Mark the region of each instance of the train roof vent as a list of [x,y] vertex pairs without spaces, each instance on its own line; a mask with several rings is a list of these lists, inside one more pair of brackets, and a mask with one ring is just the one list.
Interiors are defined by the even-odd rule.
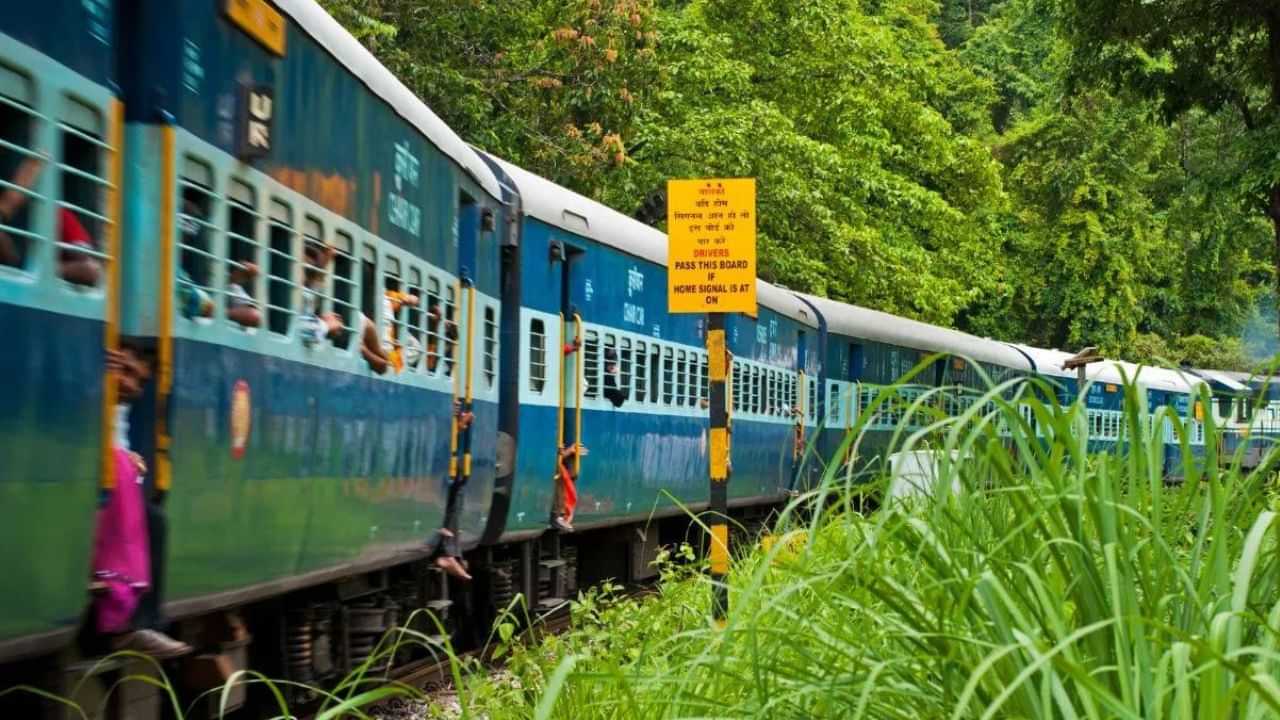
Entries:
[[581,230],[584,234],[590,228],[588,219],[585,216],[566,209],[562,211],[562,218],[564,221],[567,229]]

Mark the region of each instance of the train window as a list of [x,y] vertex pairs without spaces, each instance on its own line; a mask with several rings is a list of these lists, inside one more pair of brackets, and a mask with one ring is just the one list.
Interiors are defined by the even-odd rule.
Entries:
[[789,416],[794,405],[788,403],[788,389],[794,377],[791,373],[783,371],[775,371],[777,376],[777,414],[780,416]]
[[798,375],[790,372],[787,375],[787,395],[786,404],[789,414],[793,409],[798,407]]
[[767,413],[773,415],[782,415],[782,375],[772,368],[768,368],[763,371],[769,374],[768,387],[768,408]]
[[686,392],[688,377],[688,369],[685,351],[681,350],[677,352],[676,373],[675,405],[686,405]]
[[761,398],[758,388],[760,380],[760,372],[758,367],[752,365],[750,368],[750,375],[745,389],[748,395],[749,401],[747,404],[747,411],[753,413],[759,413],[761,409]]
[[600,345],[598,332],[588,329],[584,334],[584,341],[582,350],[583,370],[585,385],[584,395],[588,398],[594,398],[599,397]]
[[776,414],[775,379],[772,369],[766,367],[762,369],[762,412],[767,415]]
[[228,245],[224,295],[226,315],[228,319],[247,329],[261,325],[261,314],[257,304],[259,267],[258,236],[258,225],[260,217],[256,210],[256,194],[253,188],[241,181],[231,180],[228,191],[227,231]]
[[604,337],[604,351],[602,363],[602,386],[606,392],[611,389],[617,390],[619,379],[619,363],[617,351],[617,337],[607,333]]
[[688,361],[688,379],[686,404],[692,407],[697,406],[700,395],[700,374],[699,370],[700,364],[699,353],[696,351],[690,351]]
[[423,289],[422,271],[415,267],[410,267],[408,274],[408,280],[405,292],[414,299],[407,304],[404,315],[404,327],[406,343],[414,349],[410,357],[406,356],[406,366],[412,369],[418,369],[423,353],[423,310],[422,305]]
[[764,396],[762,407],[764,413],[770,415],[775,415],[779,414],[777,400],[778,396],[776,385],[776,373],[770,368],[766,367],[762,368],[763,382],[762,384]]
[[445,298],[444,329],[444,343],[445,351],[444,374],[452,378],[456,357],[458,332],[456,322],[456,288],[451,286],[446,288]]
[[496,314],[493,306],[486,306],[484,312],[484,347],[483,370],[487,387],[492,388],[496,382],[497,350],[498,344]]
[[641,341],[637,341],[635,347],[634,363],[635,391],[636,400],[642,402],[646,401],[647,389],[647,346],[645,342]]
[[827,425],[834,426],[838,423],[841,411],[841,404],[840,389],[838,385],[833,382],[829,385],[827,403]]
[[207,318],[213,316],[215,291],[212,269],[217,256],[214,251],[213,238],[218,228],[209,221],[212,214],[214,196],[212,190],[213,173],[209,165],[187,156],[179,183],[182,206],[178,209],[179,245],[180,250],[177,280],[179,312],[186,318]]
[[378,300],[378,292],[380,285],[377,276],[377,253],[374,246],[366,243],[363,247],[360,258],[360,286],[360,311],[363,317],[376,325],[381,321]]
[[768,370],[769,376],[769,414],[774,415],[782,415],[782,398],[787,394],[781,384],[787,379],[782,377],[782,374],[771,368]]
[[98,111],[67,96],[64,100],[62,119],[58,124],[61,141],[61,155],[57,165],[60,179],[57,226],[57,263],[59,276],[71,283],[86,286],[97,285],[102,275],[104,262],[110,259],[102,253],[103,243],[113,221],[106,216],[106,197],[111,185],[106,176],[107,156],[113,149],[103,140],[104,130],[102,118]]
[[652,348],[649,365],[650,373],[649,402],[656,404],[659,400],[659,377],[660,367],[661,347],[655,343]]
[[303,335],[304,342],[310,345],[317,343],[328,334],[320,318],[328,314],[330,285],[328,281],[330,260],[326,257],[326,245],[322,226],[319,220],[311,216],[306,216],[303,221],[302,230],[302,251],[300,273],[302,277],[300,331]]
[[530,323],[529,365],[530,391],[537,393],[543,393],[546,382],[546,336],[545,325],[543,319],[533,318]]
[[709,402],[709,372],[708,357],[704,352],[700,357],[700,398],[704,401]]
[[687,405],[695,408],[698,404],[698,400],[701,396],[700,383],[700,360],[699,353],[695,351],[690,351],[689,356],[689,379],[687,389]]
[[293,311],[293,295],[292,268],[296,252],[294,248],[295,234],[291,224],[292,214],[289,206],[277,200],[273,200],[270,209],[269,223],[268,288],[267,304],[268,326],[271,331],[278,334],[288,334]]
[[698,392],[697,386],[698,368],[697,352],[691,351],[688,354],[688,362],[685,375],[686,382],[685,387],[685,395],[683,403],[688,406],[692,406],[696,405],[696,399]]
[[806,414],[810,422],[817,422],[817,408],[819,395],[818,388],[818,384],[815,379],[806,377],[806,382],[808,393],[806,410]]
[[632,341],[625,337],[620,339],[619,354],[619,375],[620,389],[627,391],[631,388],[632,380]]
[[354,272],[356,266],[354,254],[354,243],[350,235],[344,231],[335,231],[333,270],[332,277],[332,309],[342,324],[344,331],[330,335],[331,340],[335,346],[343,348],[348,347],[354,324],[355,296],[357,291]]
[[397,258],[387,256],[384,260],[382,313],[382,340],[383,350],[396,368],[412,367],[416,364],[421,348],[415,344],[416,340],[407,330],[405,319],[407,314],[407,310],[413,301],[407,292],[402,278],[401,263]]
[[674,371],[673,352],[670,347],[662,348],[663,366],[663,386],[662,401],[665,405],[669,405],[673,404],[674,396]]
[[[435,374],[439,371],[441,348],[443,344],[442,325],[442,305],[440,281],[435,277],[429,277],[427,282],[426,319],[426,333],[427,359],[425,369],[430,374]],[[542,392],[542,385],[545,381],[545,328],[541,320],[535,320],[542,343],[543,351],[541,362],[542,373],[536,388],[530,387],[537,392]]]
[[1221,418],[1230,419],[1232,414],[1232,398],[1228,396],[1219,396],[1217,399],[1217,415]]
[[742,410],[742,363],[738,360],[733,360],[733,365],[730,372],[733,376],[731,386],[733,389],[733,411],[740,414]]
[[751,373],[759,375],[755,379],[755,400],[752,404],[756,412],[762,415],[769,415],[769,386],[768,382],[769,372],[768,368],[752,368]]
[[32,218],[37,206],[44,198],[36,191],[38,177],[43,161],[33,147],[38,117],[31,105],[34,92],[29,79],[0,65],[0,78],[4,81],[0,89],[0,187],[4,192],[0,196],[0,264],[16,267],[28,267],[34,250],[33,245],[44,239],[33,230]]

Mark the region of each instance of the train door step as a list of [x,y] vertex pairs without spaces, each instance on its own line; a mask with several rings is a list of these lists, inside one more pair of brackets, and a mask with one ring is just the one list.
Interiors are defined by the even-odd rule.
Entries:
[[440,599],[435,599],[427,602],[427,607],[431,610],[439,613],[448,609],[452,606],[453,601],[447,598]]

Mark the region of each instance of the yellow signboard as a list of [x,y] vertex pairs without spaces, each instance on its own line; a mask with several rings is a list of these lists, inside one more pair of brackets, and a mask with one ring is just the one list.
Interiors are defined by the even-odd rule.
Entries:
[[286,40],[286,24],[283,16],[264,0],[226,0],[224,7],[227,17],[243,31],[277,56],[284,56]]
[[757,311],[756,285],[756,191],[754,178],[670,180],[668,184],[668,309],[673,313],[740,312],[755,316]]

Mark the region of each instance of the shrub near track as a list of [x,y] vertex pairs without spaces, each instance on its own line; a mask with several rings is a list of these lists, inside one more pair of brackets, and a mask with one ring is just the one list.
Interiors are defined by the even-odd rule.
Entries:
[[[724,630],[708,623],[709,581],[688,566],[667,564],[660,595],[606,605],[597,594],[581,598],[575,630],[532,646],[510,645],[506,671],[495,679],[471,678],[460,695],[467,714],[478,717],[651,718],[704,717],[807,718],[1258,718],[1280,716],[1280,561],[1269,466],[1247,473],[1213,452],[1219,430],[1207,427],[1207,456],[1195,461],[1184,441],[1180,484],[1167,484],[1162,464],[1163,410],[1151,419],[1138,393],[1127,388],[1127,446],[1107,454],[1087,454],[1084,416],[1078,406],[1060,407],[1029,397],[1003,401],[998,387],[963,417],[900,430],[891,447],[916,450],[930,443],[963,459],[939,467],[939,492],[860,513],[868,499],[883,498],[883,471],[862,483],[829,466],[820,489],[792,504],[774,530],[788,539],[739,556],[731,576],[731,612]],[[912,409],[928,414],[932,401],[925,396]],[[855,430],[844,441],[850,447],[862,437]]]

